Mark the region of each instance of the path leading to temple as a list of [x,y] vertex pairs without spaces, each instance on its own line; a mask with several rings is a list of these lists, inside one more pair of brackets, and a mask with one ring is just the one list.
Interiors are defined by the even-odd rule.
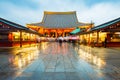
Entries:
[[[12,75],[6,78],[4,76],[3,80],[5,79],[8,80],[113,80],[115,79],[110,75],[105,73],[112,73],[112,70],[110,69],[104,68],[105,64],[103,63],[104,65],[99,67],[99,66],[94,65],[90,62],[86,61],[85,59],[81,58],[79,53],[78,52],[80,48],[80,47],[67,43],[62,43],[62,45],[58,45],[60,44],[56,42],[51,42],[53,43],[45,43],[44,45],[40,46],[39,47],[39,54],[37,58],[28,65],[27,66],[16,71],[15,74]],[[117,77],[115,80],[118,80]],[[83,48],[82,46],[81,48]]]

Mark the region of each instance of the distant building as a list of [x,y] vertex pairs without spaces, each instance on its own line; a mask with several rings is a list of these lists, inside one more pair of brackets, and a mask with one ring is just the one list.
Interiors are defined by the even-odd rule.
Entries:
[[62,37],[66,36],[72,31],[78,27],[79,28],[88,28],[92,27],[91,24],[92,23],[84,23],[78,22],[77,16],[75,11],[69,12],[51,12],[45,11],[44,14],[42,21],[42,22],[27,24],[27,27],[37,31],[38,32],[45,35],[50,37],[54,37],[56,38],[60,36],[64,36]]

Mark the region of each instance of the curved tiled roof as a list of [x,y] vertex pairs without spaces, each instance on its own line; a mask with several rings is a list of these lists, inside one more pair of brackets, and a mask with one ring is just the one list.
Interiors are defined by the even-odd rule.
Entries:
[[91,31],[97,30],[101,30],[100,29],[108,27],[113,24],[120,22],[120,16],[119,18],[112,20],[108,22],[102,24],[94,27],[90,29],[92,30]]
[[[0,16],[0,22],[6,24],[19,30],[23,30],[28,32],[40,35],[39,33],[33,30],[21,25],[10,21],[2,18]],[[4,31],[5,31],[5,30],[4,29]]]
[[2,18],[0,18],[0,22],[4,23],[16,28],[20,29],[27,30],[28,28],[18,24],[7,20]]
[[38,23],[34,23],[29,25],[42,26],[46,28],[71,28],[81,26],[87,25],[88,24],[78,22],[77,16],[76,15],[76,11],[68,12],[50,12],[46,11],[45,10],[44,15],[42,22]]

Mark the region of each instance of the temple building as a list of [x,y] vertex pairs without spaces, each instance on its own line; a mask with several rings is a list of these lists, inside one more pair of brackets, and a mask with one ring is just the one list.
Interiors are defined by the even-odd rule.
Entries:
[[77,15],[76,16],[76,11],[66,12],[54,12],[44,11],[44,15],[42,21],[42,22],[28,24],[26,25],[27,27],[37,31],[38,32],[45,35],[45,36],[57,38],[57,37],[62,36],[64,37],[69,35],[70,32],[77,28],[90,28],[94,25],[92,24],[91,26],[91,23],[84,23],[78,22]]

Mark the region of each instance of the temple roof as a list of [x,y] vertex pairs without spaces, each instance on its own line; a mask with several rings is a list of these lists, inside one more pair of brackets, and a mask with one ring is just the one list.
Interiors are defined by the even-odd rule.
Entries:
[[78,22],[77,16],[76,15],[76,11],[66,12],[50,12],[46,11],[45,10],[44,15],[42,22],[30,24],[27,25],[41,26],[43,26],[45,28],[72,28],[76,27],[81,26],[89,25],[89,23],[84,23]]

